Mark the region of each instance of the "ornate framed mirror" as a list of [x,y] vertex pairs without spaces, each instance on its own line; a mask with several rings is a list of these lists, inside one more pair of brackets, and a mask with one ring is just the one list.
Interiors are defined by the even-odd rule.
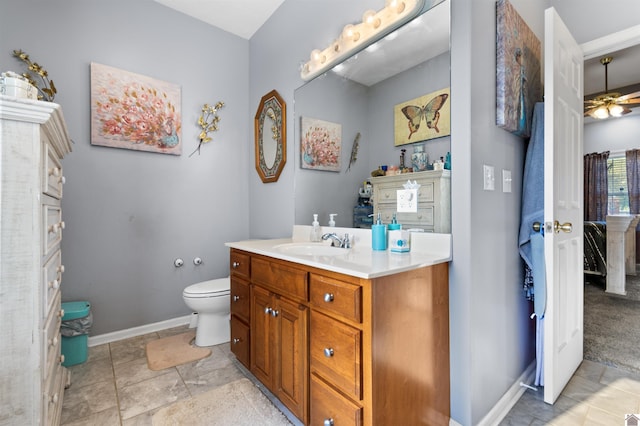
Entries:
[[255,132],[255,164],[257,172],[264,183],[276,182],[286,162],[286,104],[276,90],[273,90],[262,97],[255,116],[254,126]]

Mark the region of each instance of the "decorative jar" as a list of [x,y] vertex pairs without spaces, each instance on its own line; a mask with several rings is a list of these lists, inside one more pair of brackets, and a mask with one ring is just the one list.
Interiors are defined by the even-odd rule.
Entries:
[[413,146],[413,152],[411,156],[413,171],[415,172],[427,170],[428,156],[426,152],[424,152],[424,145],[420,144]]

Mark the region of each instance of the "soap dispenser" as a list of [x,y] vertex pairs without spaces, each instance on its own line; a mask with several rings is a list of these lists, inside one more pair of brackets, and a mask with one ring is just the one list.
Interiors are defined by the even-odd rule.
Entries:
[[310,234],[310,241],[313,242],[320,242],[322,237],[320,228],[318,220],[318,214],[313,214],[313,218],[312,227]]
[[330,218],[328,224],[329,227],[335,227],[336,225],[335,220],[335,216],[337,216],[337,214],[329,214]]
[[392,221],[391,222],[388,226],[388,230],[390,231],[395,230],[400,230],[402,229],[402,225],[397,222],[396,213],[393,213]]
[[376,223],[372,225],[372,250],[386,250],[387,246],[387,225],[383,224],[381,220],[381,216],[378,212]]

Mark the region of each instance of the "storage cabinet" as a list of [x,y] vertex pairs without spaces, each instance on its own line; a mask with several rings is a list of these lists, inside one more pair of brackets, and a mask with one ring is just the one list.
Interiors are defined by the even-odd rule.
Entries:
[[64,391],[68,378],[67,370],[62,365],[60,325],[63,315],[61,307],[61,289],[64,270],[60,247],[65,224],[62,218],[61,203],[64,179],[61,160],[72,148],[60,106],[54,103],[19,99],[0,95],[0,195],[1,199],[0,224],[1,263],[0,274],[0,341],[0,387],[2,394],[0,401],[0,424],[59,425]]
[[231,350],[237,358],[246,368],[250,368],[250,323],[251,313],[250,290],[250,257],[246,254],[232,250],[230,257],[230,336]]
[[418,200],[417,213],[397,213],[397,221],[403,225],[403,229],[420,228],[428,232],[445,233],[451,233],[450,170],[441,171],[426,171],[390,176],[372,177],[374,212],[375,218],[379,212],[383,223],[390,223],[394,214],[397,210],[397,190],[404,189],[403,185],[409,180],[421,185],[418,189]]

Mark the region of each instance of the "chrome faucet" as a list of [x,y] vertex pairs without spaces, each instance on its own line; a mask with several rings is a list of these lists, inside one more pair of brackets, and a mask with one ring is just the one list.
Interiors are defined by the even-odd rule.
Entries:
[[322,239],[326,241],[326,240],[330,239],[332,240],[332,244],[330,244],[334,247],[347,248],[351,248],[351,245],[348,232],[347,234],[346,232],[343,239],[339,238],[336,233],[327,233],[323,235],[322,234]]

